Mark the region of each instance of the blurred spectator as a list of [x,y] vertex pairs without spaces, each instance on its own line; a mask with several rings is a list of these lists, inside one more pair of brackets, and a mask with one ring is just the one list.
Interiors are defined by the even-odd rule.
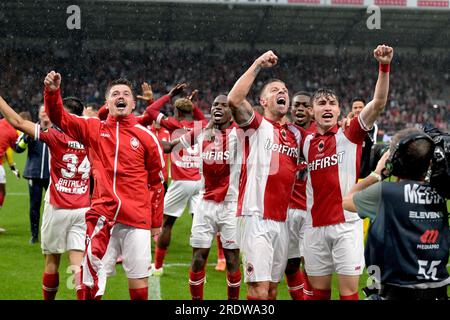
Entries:
[[[221,54],[204,50],[192,51],[172,48],[141,51],[88,51],[83,54],[83,61],[74,66],[68,59],[57,56],[46,48],[44,53],[38,50],[4,50],[0,75],[0,79],[6,99],[18,110],[31,110],[42,102],[42,79],[49,70],[56,70],[65,75],[64,88],[65,95],[74,95],[82,98],[86,104],[95,103],[102,105],[105,98],[99,93],[104,91],[108,82],[114,78],[125,77],[133,81],[136,87],[145,81],[151,84],[156,99],[167,92],[177,83],[188,82],[189,90],[198,89],[199,94],[196,102],[205,114],[209,114],[209,108],[215,95],[221,92],[228,92],[238,77],[247,66],[243,61],[250,61],[258,56],[261,52],[241,51],[231,51]],[[434,123],[438,128],[448,131],[450,100],[450,74],[442,70],[450,70],[450,56],[406,56],[398,54],[393,62],[389,101],[385,111],[378,123],[381,132],[391,134],[399,129],[427,121]],[[260,75],[253,89],[253,104],[257,104],[257,93],[266,79],[273,77],[284,79],[291,92],[303,90],[312,92],[319,87],[330,87],[337,91],[341,101],[341,106],[345,114],[349,112],[351,97],[362,96],[368,100],[372,98],[374,84],[373,76],[368,76],[376,71],[371,55],[340,55],[335,57],[285,54],[277,51],[280,61],[279,66]],[[142,112],[146,107],[141,101],[135,111]],[[169,104],[162,112],[169,115],[172,108]]]

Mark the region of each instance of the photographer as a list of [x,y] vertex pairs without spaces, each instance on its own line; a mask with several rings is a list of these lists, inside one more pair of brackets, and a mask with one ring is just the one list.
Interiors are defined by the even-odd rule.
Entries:
[[[381,288],[378,295],[383,299],[396,300],[447,300],[447,286],[450,280],[446,267],[449,257],[449,237],[448,214],[444,198],[429,184],[424,181],[433,158],[434,146],[433,140],[421,130],[413,128],[400,131],[394,137],[389,151],[382,156],[374,172],[354,186],[343,201],[343,207],[347,210],[358,213],[361,217],[369,217],[372,221],[368,236],[365,253],[366,265],[379,267]],[[382,174],[398,176],[398,182],[382,182]]]

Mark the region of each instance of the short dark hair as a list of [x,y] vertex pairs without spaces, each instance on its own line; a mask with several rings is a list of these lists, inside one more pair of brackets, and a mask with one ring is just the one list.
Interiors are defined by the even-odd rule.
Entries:
[[28,111],[23,111],[18,114],[25,120],[32,121],[32,117],[30,112]]
[[259,99],[262,95],[262,94],[267,86],[272,83],[276,82],[280,82],[284,84],[285,84],[285,82],[279,79],[275,78],[271,78],[265,82],[262,87],[259,93],[258,97]]
[[335,91],[331,89],[324,88],[320,88],[316,90],[311,97],[310,102],[311,106],[313,106],[313,102],[321,97],[326,97],[334,96],[338,102],[339,104],[339,99]]
[[301,95],[306,96],[311,98],[311,93],[304,91],[297,91],[299,92],[294,93],[292,97],[300,96]]
[[116,85],[125,85],[129,87],[134,97],[133,85],[132,82],[125,78],[119,78],[110,82],[107,87],[105,94],[105,96],[108,96],[108,94],[111,88]]
[[[401,171],[403,174],[399,178],[408,179],[419,181],[424,178],[428,170],[434,152],[433,143],[427,139],[419,138],[420,139],[414,140],[406,145],[402,149],[397,151],[395,156],[401,159],[402,166]],[[401,141],[410,137],[421,133],[425,135],[423,131],[417,128],[408,128],[400,131],[393,136],[391,143],[391,153],[394,147]]]
[[359,96],[355,97],[351,100],[351,104],[352,106],[354,102],[358,102],[359,101],[363,103],[365,106],[366,104],[365,99]]
[[69,111],[67,112],[74,114],[78,116],[81,116],[83,112],[84,108],[84,106],[82,102],[79,98],[72,96],[68,97],[66,97],[62,100],[64,108],[65,108]]
[[89,103],[85,105],[85,108],[91,107],[93,109],[91,110],[98,111],[99,111],[100,107],[100,105],[96,103]]

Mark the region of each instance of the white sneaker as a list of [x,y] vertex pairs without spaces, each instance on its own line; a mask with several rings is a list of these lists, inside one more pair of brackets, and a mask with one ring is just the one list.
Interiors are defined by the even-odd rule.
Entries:
[[162,267],[158,269],[156,269],[154,263],[152,263],[151,266],[151,275],[157,277],[161,277],[163,274],[163,267]]
[[6,229],[0,227],[0,233],[2,233],[6,232]]

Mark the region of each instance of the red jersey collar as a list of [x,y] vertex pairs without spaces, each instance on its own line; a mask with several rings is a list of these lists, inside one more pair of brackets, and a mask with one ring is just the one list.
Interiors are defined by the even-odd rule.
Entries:
[[329,135],[333,135],[337,133],[339,129],[339,127],[336,123],[336,125],[327,130],[323,135],[318,132],[317,127],[315,131],[315,136],[322,136]]
[[121,124],[119,125],[129,126],[133,126],[137,124],[138,123],[135,115],[133,114],[123,117],[114,117],[109,114],[106,120],[106,123],[110,125],[114,125],[117,123]]
[[286,128],[289,123],[281,124],[279,122],[271,120],[264,116],[263,118],[269,122],[273,125],[278,128]]

